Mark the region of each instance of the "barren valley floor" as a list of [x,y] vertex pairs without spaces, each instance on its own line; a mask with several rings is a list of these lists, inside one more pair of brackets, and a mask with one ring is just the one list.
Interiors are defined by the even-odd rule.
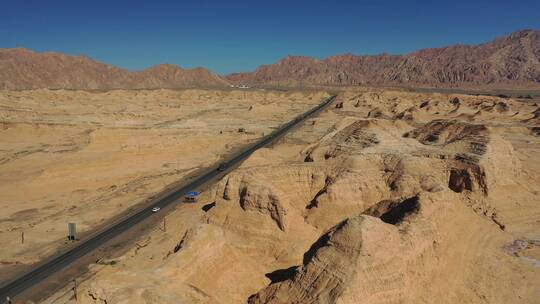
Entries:
[[[280,93],[257,91],[168,90],[124,91],[120,90],[103,92],[34,90],[36,91],[5,91],[0,94],[0,115],[2,120],[0,134],[0,186],[2,215],[0,219],[0,239],[4,247],[0,254],[1,280],[50,254],[64,246],[68,222],[75,222],[80,233],[89,232],[119,214],[193,172],[217,162],[222,156],[270,132],[276,127],[319,103],[326,95],[322,93]],[[24,233],[24,245],[21,238]]]
[[[80,283],[76,301],[69,286],[43,301],[47,303],[445,303],[535,303],[540,296],[540,125],[540,101],[482,96],[375,89],[345,89],[339,93],[334,107],[309,120],[272,147],[257,151],[238,168],[202,194],[197,204],[181,204],[167,216],[167,231],[156,228],[142,236],[126,254],[92,265]],[[56,242],[65,236],[65,221],[75,220],[86,230],[201,166],[216,162],[229,148],[245,143],[320,102],[328,92],[183,91],[113,91],[101,93],[41,90],[3,93],[0,97],[2,112],[0,183],[5,218],[0,220],[0,238],[10,249],[1,252],[2,267],[31,263],[58,247]],[[20,246],[20,231],[28,233],[28,242]],[[237,133],[241,126],[248,133]]]

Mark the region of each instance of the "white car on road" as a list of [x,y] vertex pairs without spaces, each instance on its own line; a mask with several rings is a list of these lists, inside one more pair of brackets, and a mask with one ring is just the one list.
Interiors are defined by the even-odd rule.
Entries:
[[157,212],[160,210],[160,207],[154,207],[153,209],[152,207],[152,212],[156,213]]

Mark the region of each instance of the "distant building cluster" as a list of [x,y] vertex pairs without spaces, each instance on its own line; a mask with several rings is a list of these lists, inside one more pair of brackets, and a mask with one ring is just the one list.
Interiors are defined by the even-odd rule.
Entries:
[[232,88],[247,89],[250,88],[250,87],[244,84],[241,85],[230,85],[231,89]]

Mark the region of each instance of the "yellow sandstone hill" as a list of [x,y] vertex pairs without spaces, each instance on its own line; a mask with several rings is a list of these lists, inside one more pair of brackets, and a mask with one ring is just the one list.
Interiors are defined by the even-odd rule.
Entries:
[[[311,119],[272,147],[259,150],[238,168],[202,194],[200,204],[181,205],[166,218],[170,225],[165,233],[157,228],[143,237],[128,253],[114,259],[115,264],[99,263],[93,266],[79,289],[79,302],[87,303],[341,303],[536,303],[540,293],[536,286],[540,278],[540,244],[538,240],[540,209],[537,198],[540,190],[540,140],[534,130],[539,126],[532,120],[539,106],[533,101],[480,96],[374,90],[346,91],[339,94],[336,104],[343,104]],[[69,292],[63,291],[51,298],[56,303],[70,303]]]

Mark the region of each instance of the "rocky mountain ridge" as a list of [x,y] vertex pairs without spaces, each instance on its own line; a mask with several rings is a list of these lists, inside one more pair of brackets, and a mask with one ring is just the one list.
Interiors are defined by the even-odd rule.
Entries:
[[540,30],[522,30],[480,45],[457,45],[439,48],[422,49],[406,55],[391,55],[385,54],[369,56],[360,56],[349,54],[329,57],[323,60],[301,56],[289,56],[274,64],[261,66],[256,71],[249,73],[237,73],[226,76],[229,81],[236,83],[275,85],[395,85],[427,87],[468,87],[477,86],[540,87]]
[[202,86],[209,87],[224,86],[229,83],[221,77],[203,68],[184,69],[175,65],[167,64],[157,65],[141,71],[134,72],[96,61],[86,56],[71,56],[60,53],[50,52],[39,53],[21,48],[13,49],[0,49],[0,89],[11,89],[15,90],[44,88],[59,89],[139,89],[197,87]]
[[392,55],[386,54],[363,56],[348,54],[332,56],[322,60],[304,56],[289,56],[274,64],[261,66],[253,72],[243,73],[235,73],[222,77],[202,68],[186,69],[170,64],[157,65],[144,70],[134,72],[96,61],[86,56],[73,56],[52,52],[40,53],[21,48],[9,49],[0,49],[0,89],[11,89],[15,90],[44,88],[57,89],[136,89],[202,87],[218,87],[233,84],[247,84],[253,86],[395,86],[446,88],[470,88],[475,87],[540,89],[540,30],[522,30],[486,43],[475,45],[457,45],[439,48],[422,49],[405,55]]

